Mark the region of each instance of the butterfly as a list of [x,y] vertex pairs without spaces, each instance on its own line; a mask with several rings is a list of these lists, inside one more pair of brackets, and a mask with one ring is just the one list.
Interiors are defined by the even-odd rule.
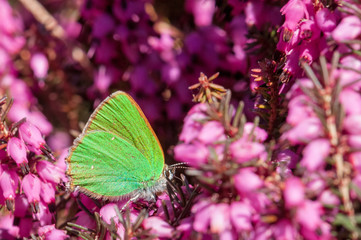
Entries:
[[143,199],[147,201],[154,200],[156,193],[165,191],[167,183],[167,176],[170,180],[173,176],[172,168],[165,165],[163,150],[157,137],[141,109],[131,96],[126,93],[121,91],[117,91],[105,99],[95,110],[90,117],[80,136],[74,140],[74,145],[70,148],[68,157],[66,159],[68,167],[67,172],[69,179],[68,188],[72,191],[77,190],[93,198],[114,201],[129,198],[133,201],[137,199]]

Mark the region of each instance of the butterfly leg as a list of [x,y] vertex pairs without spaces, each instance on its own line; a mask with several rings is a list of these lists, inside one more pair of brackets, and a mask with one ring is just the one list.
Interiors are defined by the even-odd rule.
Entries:
[[126,202],[126,204],[124,204],[124,205],[120,210],[121,213],[125,208],[129,206],[131,202],[135,202],[137,199],[138,201],[138,199],[140,195],[138,194],[135,195]]

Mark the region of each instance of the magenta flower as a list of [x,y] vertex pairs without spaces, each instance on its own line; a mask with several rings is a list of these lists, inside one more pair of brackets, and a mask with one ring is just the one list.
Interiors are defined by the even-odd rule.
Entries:
[[50,182],[56,184],[60,183],[60,181],[66,178],[64,172],[61,170],[55,165],[54,164],[44,160],[43,160],[36,162],[36,168],[39,175],[42,180],[46,182]]
[[334,30],[332,33],[332,36],[335,41],[339,42],[356,39],[360,34],[361,32],[361,21],[359,17],[357,16],[348,16],[344,18],[343,18],[336,28]]
[[227,230],[231,230],[230,211],[230,206],[226,203],[221,203],[214,205],[214,206],[212,210],[210,221],[210,231],[213,233],[221,234]]
[[26,143],[30,150],[37,154],[42,154],[41,148],[42,149],[43,147],[44,149],[46,144],[38,128],[32,124],[30,122],[26,121],[19,127],[19,134],[22,140]]
[[232,202],[231,206],[230,207],[230,216],[232,223],[236,230],[240,232],[244,231],[248,231],[252,230],[252,217],[254,214],[253,208],[248,204],[243,202]]
[[216,121],[210,121],[203,125],[203,126],[200,132],[199,133],[198,138],[201,142],[205,144],[209,144],[213,143],[217,141],[225,140],[224,130],[223,126],[220,122]]
[[286,219],[282,219],[276,223],[272,228],[273,232],[273,237],[274,235],[275,239],[284,240],[293,239],[297,239],[297,230],[290,221],[291,220]]
[[315,20],[318,26],[321,30],[321,31],[329,33],[330,32],[334,30],[337,25],[337,20],[335,14],[331,12],[328,8],[324,8],[316,12]]
[[304,1],[300,0],[290,0],[287,4],[282,7],[281,12],[283,16],[284,14],[286,19],[285,24],[289,29],[294,30],[296,29],[300,21],[303,17],[308,18],[308,12],[305,5]]
[[56,189],[54,185],[50,183],[41,182],[41,189],[40,196],[43,202],[47,204],[54,203],[55,203],[55,191]]
[[26,196],[28,200],[32,207],[32,209],[34,213],[38,212],[38,204],[40,201],[41,183],[40,179],[36,176],[30,173],[25,176],[24,177],[22,181],[22,189]]
[[192,166],[196,167],[206,163],[209,155],[208,148],[201,144],[197,143],[193,144],[181,144],[176,146],[174,150],[175,158],[179,161],[185,162]]
[[323,211],[320,203],[314,201],[306,200],[303,204],[298,207],[297,210],[296,218],[301,225],[306,228],[313,231],[315,230],[321,225],[322,221],[321,216]]
[[46,78],[49,67],[49,64],[47,59],[45,55],[41,53],[36,53],[34,54],[33,54],[30,61],[30,65],[32,69],[35,76],[36,77],[40,79]]
[[243,139],[239,139],[231,144],[230,146],[230,150],[231,154],[235,160],[236,162],[241,163],[256,159],[265,151],[265,149],[264,145],[256,142],[250,142],[246,141]]
[[200,0],[197,0],[193,1],[186,1],[186,9],[193,14],[195,24],[199,27],[211,25],[214,12],[215,12],[215,1],[211,0],[206,0],[204,1]]
[[38,233],[40,237],[42,237],[47,240],[64,240],[69,238],[68,234],[67,236],[64,230],[62,230],[56,229],[54,223],[53,225],[49,225],[43,226],[38,229]]
[[192,211],[195,215],[193,225],[194,230],[198,232],[205,233],[207,232],[210,222],[211,217],[214,207],[214,205],[207,200],[203,200],[198,202],[193,206]]
[[331,146],[329,140],[325,139],[316,139],[318,140],[314,140],[308,144],[305,148],[303,152],[303,157],[301,161],[301,165],[307,168],[308,171],[315,171],[325,164],[325,158],[329,155]]
[[305,188],[302,182],[299,178],[293,177],[292,177],[288,179],[287,180],[285,184],[284,194],[285,202],[286,207],[290,208],[299,206],[300,205],[304,202],[305,194]]
[[235,186],[239,193],[242,194],[246,194],[250,192],[254,191],[258,189],[263,186],[263,182],[259,177],[259,176],[252,171],[252,168],[244,168],[239,170],[239,173],[234,176]]
[[10,209],[13,209],[13,206],[16,195],[16,191],[18,187],[19,178],[16,172],[12,170],[4,170],[1,175],[0,178],[0,185],[2,192],[3,196],[6,200],[8,207],[10,207]]
[[315,139],[321,136],[322,136],[323,130],[322,125],[320,121],[317,117],[310,117],[299,123],[284,135],[289,140],[291,144],[295,144],[306,143]]
[[154,234],[160,238],[172,238],[174,232],[174,228],[161,218],[157,216],[154,216],[147,218],[142,222],[144,229],[149,229],[150,231],[150,233]]
[[24,173],[25,172],[29,169],[28,165],[27,154],[27,150],[24,142],[20,139],[16,137],[11,137],[9,141],[8,140],[7,149],[8,155],[16,162],[17,166],[20,166]]

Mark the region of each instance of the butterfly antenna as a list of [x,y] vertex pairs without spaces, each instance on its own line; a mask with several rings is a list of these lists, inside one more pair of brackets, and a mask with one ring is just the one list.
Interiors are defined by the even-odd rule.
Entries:
[[190,167],[184,167],[180,165],[185,165],[189,163],[185,162],[181,162],[183,163],[178,163],[170,165],[169,167],[173,169],[182,168],[186,169]]

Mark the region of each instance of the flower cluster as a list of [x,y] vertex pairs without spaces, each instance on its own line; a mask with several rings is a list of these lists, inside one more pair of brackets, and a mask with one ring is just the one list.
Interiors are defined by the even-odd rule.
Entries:
[[[61,182],[67,180],[65,176],[65,163],[60,160],[56,162],[39,129],[31,123],[25,119],[13,124],[9,129],[4,119],[9,111],[11,106],[6,104],[6,98],[2,98],[0,103],[1,107],[0,115],[1,119],[0,126],[0,139],[1,143],[0,152],[0,201],[3,206],[4,204],[9,212],[3,212],[1,218],[1,238],[16,238],[29,237],[31,233],[36,233],[41,236],[53,235],[59,237],[56,239],[64,239],[67,237],[64,231],[57,230],[54,226],[53,217],[55,206],[55,196],[57,189],[57,185]],[[15,223],[20,220],[19,224]]]

